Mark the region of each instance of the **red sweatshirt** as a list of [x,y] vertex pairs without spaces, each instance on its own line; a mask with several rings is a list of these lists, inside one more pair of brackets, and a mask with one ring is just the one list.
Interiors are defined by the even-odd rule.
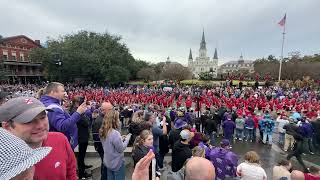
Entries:
[[67,139],[64,134],[57,132],[49,132],[47,139],[43,142],[42,147],[52,147],[52,149],[48,156],[35,165],[35,169],[34,180],[77,180],[76,167],[76,161],[75,156]]

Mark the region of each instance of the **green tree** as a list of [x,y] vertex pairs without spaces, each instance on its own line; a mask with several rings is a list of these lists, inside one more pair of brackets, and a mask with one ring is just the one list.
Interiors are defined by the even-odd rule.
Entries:
[[[119,78],[122,80],[135,79],[138,71],[147,65],[147,63],[140,61],[136,61],[125,44],[120,42],[122,37],[118,36],[114,36],[107,33],[98,33],[85,31],[81,31],[75,34],[65,35],[58,39],[49,39],[47,42],[49,48],[42,48],[37,50],[33,50],[30,54],[31,59],[35,61],[42,61],[46,78],[50,80],[69,81],[73,81],[77,78],[89,79],[95,82],[102,82],[107,79],[111,82],[117,82],[120,80],[112,80],[111,77],[117,78],[111,73],[116,72],[111,68],[116,67],[118,72],[119,71],[125,72],[124,78]],[[54,57],[57,53],[62,63],[60,67],[56,61],[54,61]],[[121,69],[117,68],[121,66]]]
[[213,76],[209,73],[211,72],[201,72],[199,75],[199,79],[202,80],[212,80],[213,78]]
[[106,81],[112,84],[115,84],[128,81],[129,79],[130,74],[129,71],[124,68],[120,66],[114,65],[115,66],[110,66],[110,69],[109,69],[107,74],[105,78]]

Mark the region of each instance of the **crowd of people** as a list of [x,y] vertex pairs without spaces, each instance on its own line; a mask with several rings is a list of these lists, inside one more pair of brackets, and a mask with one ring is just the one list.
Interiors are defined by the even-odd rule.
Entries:
[[[146,179],[159,179],[163,170],[168,170],[167,179],[227,179],[238,178],[247,180],[270,179],[320,179],[320,170],[313,166],[307,168],[302,159],[305,154],[314,155],[320,146],[320,93],[309,88],[297,89],[286,89],[275,86],[255,88],[248,87],[240,88],[228,86],[206,87],[180,87],[164,88],[156,86],[134,86],[115,88],[99,87],[95,85],[80,86],[73,84],[64,85],[55,81],[41,86],[31,85],[1,85],[0,98],[0,119],[3,131],[12,134],[25,141],[33,150],[43,147],[52,147],[51,151],[43,160],[28,167],[35,166],[34,179],[84,179],[92,176],[85,170],[93,166],[86,165],[84,160],[89,142],[92,139],[95,148],[101,159],[101,179],[120,180],[125,179],[125,164],[124,151],[132,146],[132,157],[135,167],[135,171],[132,178],[141,179],[140,174],[145,174]],[[258,153],[254,151],[247,152],[244,156],[245,161],[240,163],[240,157],[232,151],[232,146],[243,141],[265,144],[265,149],[276,143],[287,155],[286,159],[282,159],[273,170],[273,177],[267,177]],[[290,160],[294,155],[304,171],[292,171],[292,166]],[[164,158],[172,150],[172,160],[170,170],[164,162]],[[78,151],[76,160],[74,153],[76,146]],[[207,164],[204,168],[198,164]],[[52,172],[47,174],[45,170]]]

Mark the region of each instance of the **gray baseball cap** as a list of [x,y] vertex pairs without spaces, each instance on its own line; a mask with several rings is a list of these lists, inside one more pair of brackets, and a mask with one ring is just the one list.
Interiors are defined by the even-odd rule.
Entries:
[[190,139],[191,138],[191,134],[189,130],[185,129],[181,131],[180,134],[181,139],[186,140]]
[[15,98],[11,99],[5,103],[0,106],[0,122],[5,121],[12,121],[20,123],[26,123],[30,122],[39,114],[44,111],[52,111],[52,110],[45,107],[40,101],[35,98],[31,97],[17,97],[19,98]]

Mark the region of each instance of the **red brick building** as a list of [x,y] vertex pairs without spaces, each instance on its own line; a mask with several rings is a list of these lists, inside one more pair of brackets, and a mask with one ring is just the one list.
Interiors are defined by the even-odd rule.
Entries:
[[33,41],[33,40],[23,35],[8,37],[0,39],[0,63],[4,68],[7,73],[7,76],[9,76],[9,83],[20,83],[35,82],[41,80],[42,74],[41,62],[37,62],[37,60],[31,60],[29,57],[29,51],[34,48],[41,48],[40,41],[38,40]]

